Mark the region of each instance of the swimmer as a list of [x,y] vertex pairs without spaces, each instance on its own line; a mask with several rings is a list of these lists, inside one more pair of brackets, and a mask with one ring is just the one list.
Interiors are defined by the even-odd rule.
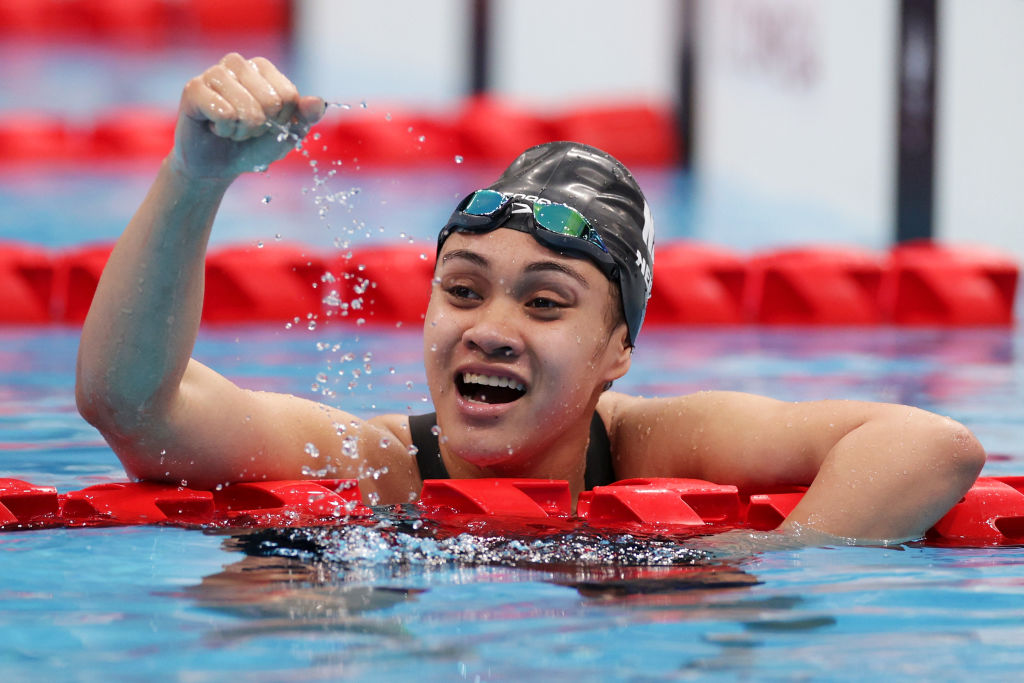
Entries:
[[788,485],[810,486],[781,528],[870,541],[918,538],[968,490],[985,462],[985,451],[967,428],[949,419],[908,406],[838,400],[792,403],[744,393],[711,391],[670,398],[641,398],[610,389],[629,368],[652,283],[654,228],[648,204],[629,171],[609,155],[580,143],[556,142],[528,149],[488,188],[470,188],[438,235],[435,279],[423,330],[426,374],[436,416],[382,415],[363,420],[345,411],[294,396],[246,390],[190,357],[201,320],[205,250],[219,203],[235,177],[284,157],[295,143],[279,133],[284,126],[300,137],[324,115],[325,102],[303,95],[268,60],[231,54],[185,85],[173,145],[149,192],[110,255],[81,335],[75,396],[81,414],[101,432],[131,477],[208,488],[239,481],[296,479],[328,465],[332,478],[358,478],[366,502],[395,503],[413,500],[424,478],[529,477],[568,480],[574,499],[583,489],[628,477],[690,477],[759,490]]

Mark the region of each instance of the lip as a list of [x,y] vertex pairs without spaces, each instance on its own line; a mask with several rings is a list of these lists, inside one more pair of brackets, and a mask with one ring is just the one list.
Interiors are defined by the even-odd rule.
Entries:
[[[492,404],[472,402],[466,398],[456,389],[453,394],[458,412],[468,417],[479,419],[496,419],[511,411],[523,398],[506,403],[496,403]],[[466,373],[479,374],[510,379],[527,387],[527,394],[531,385],[520,375],[503,366],[496,367],[478,364],[471,364],[457,368],[452,377],[452,383],[454,389],[454,378]]]

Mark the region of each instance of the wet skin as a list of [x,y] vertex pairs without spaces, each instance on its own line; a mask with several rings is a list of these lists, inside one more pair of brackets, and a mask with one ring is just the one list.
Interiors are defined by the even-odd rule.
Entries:
[[[537,243],[531,235],[507,228],[480,235],[454,234],[446,242],[438,262],[434,286],[424,328],[424,352],[427,377],[441,430],[442,456],[452,476],[475,476],[582,477],[589,423],[604,385],[628,371],[630,357],[624,324],[608,329],[609,282],[589,260],[561,255]],[[511,386],[493,387],[481,381],[480,375]]]

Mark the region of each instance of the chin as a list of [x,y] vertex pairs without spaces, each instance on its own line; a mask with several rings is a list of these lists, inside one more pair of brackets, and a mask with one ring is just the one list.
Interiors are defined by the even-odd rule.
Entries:
[[463,444],[456,444],[449,441],[448,445],[451,454],[474,466],[482,468],[489,468],[507,466],[522,460],[522,451],[513,445],[503,444],[486,445],[473,440],[470,435]]

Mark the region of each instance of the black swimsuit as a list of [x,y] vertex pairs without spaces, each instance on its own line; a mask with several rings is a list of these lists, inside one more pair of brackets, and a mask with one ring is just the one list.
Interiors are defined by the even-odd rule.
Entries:
[[[417,448],[416,456],[422,479],[449,479],[450,476],[441,458],[438,437],[434,429],[436,425],[436,413],[408,417],[412,444]],[[615,477],[611,457],[610,443],[604,423],[595,410],[590,427],[590,437],[586,454],[585,489],[589,490],[596,486],[609,485],[615,481]]]

